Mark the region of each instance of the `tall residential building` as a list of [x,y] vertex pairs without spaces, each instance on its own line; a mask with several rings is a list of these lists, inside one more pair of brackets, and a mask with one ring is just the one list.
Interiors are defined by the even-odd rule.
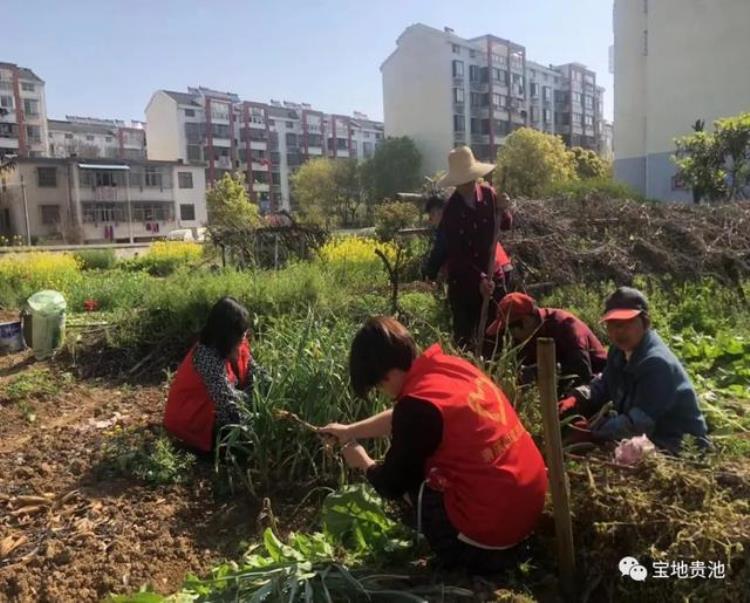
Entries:
[[238,95],[198,87],[182,92],[159,90],[154,93],[146,109],[149,159],[182,160],[187,163],[205,166],[207,184],[211,185],[225,173],[238,170],[245,173],[249,193],[263,211],[289,209],[293,200],[288,177],[308,158],[322,156],[334,158],[368,158],[383,136],[383,124],[357,112],[352,115],[329,115],[314,109],[308,104],[273,101],[268,103],[241,100]]
[[112,158],[136,160],[146,160],[145,122],[136,121],[126,122],[121,120],[66,116],[65,120],[48,120],[49,142],[49,156],[61,158],[73,156],[91,158]]
[[460,37],[451,29],[438,30],[422,24],[407,27],[397,40],[397,48],[381,65],[386,136],[410,136],[423,154],[423,170],[427,175],[446,168],[447,152],[457,144],[469,144],[478,158],[492,161],[507,135],[516,129],[526,126],[561,136],[568,145],[601,150],[603,89],[597,85],[595,73],[579,63],[545,66],[528,60],[526,48],[521,44],[491,35],[468,39]]
[[0,61],[0,158],[6,155],[15,155],[23,157],[37,157],[47,155],[47,115],[44,82],[31,69]]
[[207,220],[205,197],[204,171],[202,167],[185,165],[178,162],[67,158],[19,158],[6,161],[0,173],[0,235],[9,236],[17,235],[34,243],[121,243],[144,242],[162,238],[172,229],[204,226]]
[[747,63],[750,52],[750,0],[614,0],[614,130],[615,176],[651,198],[666,200],[687,200],[692,197],[675,176],[677,170],[670,157],[675,151],[674,138],[691,133],[695,120],[704,120],[708,131],[715,119],[750,110],[750,80]]

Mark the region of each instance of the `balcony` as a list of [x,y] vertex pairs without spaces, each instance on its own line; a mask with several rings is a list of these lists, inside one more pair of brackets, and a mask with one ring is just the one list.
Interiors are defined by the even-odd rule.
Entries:
[[454,133],[454,136],[455,142],[460,143],[465,143],[466,141],[466,137],[465,132],[461,131],[459,131]]
[[215,166],[220,169],[224,169],[231,170],[232,168],[232,164],[231,159],[227,156],[220,156],[215,162]]
[[214,136],[212,139],[213,146],[227,148],[231,146],[231,138],[226,138]]
[[455,103],[454,101],[454,109],[455,113],[463,115],[464,113],[465,115],[465,103]]
[[454,74],[453,79],[453,84],[454,86],[463,87],[464,85],[464,77],[462,76],[455,76]]
[[256,181],[254,181],[252,187],[253,191],[258,192],[269,192],[270,190],[270,185],[267,183]]
[[489,134],[481,134],[471,133],[471,144],[482,144],[484,145],[489,144]]
[[314,155],[319,156],[323,154],[323,150],[321,146],[315,146],[309,145],[307,151],[309,155]]

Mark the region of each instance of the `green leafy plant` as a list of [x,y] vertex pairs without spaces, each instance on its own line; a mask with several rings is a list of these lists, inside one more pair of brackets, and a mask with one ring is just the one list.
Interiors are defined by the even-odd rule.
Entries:
[[77,251],[73,254],[81,267],[82,270],[106,270],[111,269],[116,265],[117,260],[113,249],[83,249]]

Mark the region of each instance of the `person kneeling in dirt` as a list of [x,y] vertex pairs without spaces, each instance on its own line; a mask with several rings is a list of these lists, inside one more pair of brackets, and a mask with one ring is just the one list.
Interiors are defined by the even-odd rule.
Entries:
[[239,423],[241,418],[240,408],[247,403],[254,376],[261,371],[252,357],[248,340],[249,316],[247,309],[230,296],[218,301],[211,310],[198,342],[189,352],[178,368],[170,388],[164,416],[164,426],[174,436],[191,447],[202,452],[211,452],[218,432],[224,426]]
[[[357,395],[364,398],[373,387],[395,400],[394,408],[352,425],[330,424],[320,431],[338,438],[343,445],[342,454],[350,467],[362,470],[378,493],[393,500],[405,497],[415,509],[418,530],[424,535],[443,567],[464,567],[476,573],[492,573],[520,562],[519,557],[529,551],[527,540],[542,512],[548,479],[543,458],[502,391],[483,373],[464,359],[444,354],[436,343],[419,356],[414,340],[404,326],[391,317],[371,317],[355,336],[351,348],[349,365],[352,387]],[[375,463],[356,439],[391,436],[391,444],[383,462]]]
[[562,394],[577,386],[590,384],[594,377],[603,371],[607,360],[607,351],[589,327],[581,320],[571,313],[561,309],[551,308],[539,308],[533,298],[523,293],[513,292],[503,297],[498,307],[498,318],[487,330],[487,336],[502,337],[507,329],[515,345],[522,346],[519,351],[519,358],[521,365],[520,382],[528,385],[536,380],[536,360],[537,341],[539,337],[552,338],[555,343],[556,358],[560,366],[560,378],[558,382],[558,391]]
[[707,426],[699,407],[696,393],[685,370],[676,357],[651,327],[648,303],[641,291],[627,287],[620,287],[606,300],[604,317],[611,345],[604,372],[592,381],[590,387],[578,387],[574,395],[559,402],[559,410],[562,417],[575,413],[590,418],[611,401],[614,405],[614,412],[598,418],[593,426],[584,419],[574,423],[573,439],[578,442],[586,441],[597,442],[615,441],[645,434],[655,445],[674,454],[679,454],[683,437],[687,434],[694,436],[699,446],[708,447]]

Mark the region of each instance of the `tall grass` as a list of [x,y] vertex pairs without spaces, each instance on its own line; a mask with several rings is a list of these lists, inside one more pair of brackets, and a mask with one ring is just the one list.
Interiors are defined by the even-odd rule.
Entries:
[[28,252],[26,253],[13,253],[0,256],[0,306],[12,308],[19,307],[30,295],[39,290],[46,289],[53,289],[65,292],[66,287],[79,283],[82,279],[79,262],[70,254],[53,254],[42,252]]

